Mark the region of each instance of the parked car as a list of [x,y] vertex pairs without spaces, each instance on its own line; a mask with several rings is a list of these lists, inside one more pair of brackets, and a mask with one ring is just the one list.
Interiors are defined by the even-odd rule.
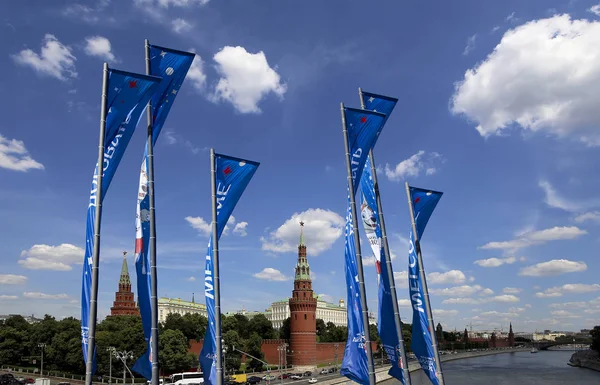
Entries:
[[330,373],[329,372],[329,370],[327,369],[323,369],[318,373],[322,375]]
[[310,377],[312,376],[312,372],[311,371],[307,371],[303,373],[303,376],[306,377]]
[[315,379],[314,377],[308,380],[308,382],[312,384],[316,383],[318,381],[316,377]]
[[247,383],[252,385],[255,384],[260,383],[262,380],[262,378],[256,376],[252,376],[247,378]]

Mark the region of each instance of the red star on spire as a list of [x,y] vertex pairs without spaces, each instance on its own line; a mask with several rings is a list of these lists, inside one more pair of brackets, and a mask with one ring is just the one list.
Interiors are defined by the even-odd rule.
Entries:
[[132,80],[134,81],[129,81],[129,88],[137,88],[137,80]]
[[367,120],[367,118],[363,116],[360,121],[362,122],[360,123],[365,123]]

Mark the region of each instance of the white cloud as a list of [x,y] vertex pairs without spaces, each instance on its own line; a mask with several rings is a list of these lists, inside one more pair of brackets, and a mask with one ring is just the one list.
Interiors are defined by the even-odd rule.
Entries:
[[23,295],[25,298],[36,299],[44,299],[53,300],[64,299],[68,299],[68,295],[66,294],[49,294],[38,292],[24,292]]
[[247,230],[248,222],[243,221],[236,224],[235,225],[233,232],[235,234],[237,234],[241,236],[247,236]]
[[439,289],[431,289],[430,293],[439,295],[443,296],[458,297],[466,297],[471,296],[485,289],[479,285],[463,285],[461,286],[457,286],[449,288]]
[[481,296],[486,296],[493,295],[494,293],[494,291],[488,288],[485,289],[478,294]]
[[26,283],[28,279],[27,277],[22,275],[4,274],[0,274],[0,284],[9,285],[15,285],[22,284]]
[[0,168],[4,168],[15,171],[21,171],[25,172],[31,169],[44,169],[44,166],[40,163],[32,159],[25,147],[24,142],[14,139],[9,140],[0,134]]
[[198,231],[202,234],[208,236],[210,235],[212,230],[211,223],[204,220],[203,218],[199,217],[194,217],[188,216],[184,218],[192,227],[193,228]]
[[536,297],[543,298],[561,297],[564,294],[574,294],[587,293],[591,292],[600,291],[600,284],[579,284],[566,284],[562,286],[559,286],[546,289],[545,291],[536,293]]
[[484,317],[503,318],[515,318],[519,316],[519,314],[514,312],[509,312],[505,313],[496,311],[487,311],[480,314],[480,317]]
[[579,211],[581,208],[581,203],[575,200],[571,199],[565,199],[558,194],[551,184],[547,181],[541,180],[538,184],[540,188],[544,191],[545,197],[545,203],[550,207],[562,209],[566,211]]
[[516,262],[516,258],[514,257],[498,258],[492,258],[480,260],[477,260],[473,263],[483,267],[498,267],[504,264],[511,264]]
[[510,287],[505,287],[503,290],[504,293],[507,294],[519,294],[522,290],[523,289]]
[[467,39],[467,42],[463,52],[463,55],[467,55],[472,51],[474,50],[477,37],[477,34],[474,34]]
[[216,68],[221,76],[216,86],[212,97],[213,101],[225,100],[231,102],[237,111],[241,113],[260,113],[259,102],[271,92],[282,98],[287,89],[287,85],[281,82],[280,75],[268,64],[265,54],[261,51],[254,54],[250,53],[240,46],[234,47],[226,46],[214,55],[213,59],[217,63]]
[[18,299],[18,296],[10,295],[0,295],[0,300],[14,300]]
[[489,300],[489,301],[505,303],[519,302],[520,300],[519,298],[513,295],[504,294],[504,295],[495,296],[490,298],[486,299],[486,301]]
[[[193,88],[198,91],[203,91],[205,86],[207,77],[204,71],[203,67],[204,63],[201,57],[197,53],[188,72],[186,78],[189,82],[190,80]],[[191,50],[192,52],[195,50]]]
[[106,18],[101,16],[101,11],[105,9],[110,3],[110,0],[96,0],[93,8],[87,5],[79,4],[75,3],[67,6],[63,9],[62,14],[67,17],[71,18],[74,20],[81,20],[89,24],[95,24],[101,21],[106,21]]
[[191,276],[186,279],[186,280],[190,282],[192,282],[196,281],[196,278],[193,276]]
[[86,42],[85,53],[90,56],[98,57],[109,62],[115,62],[116,58],[112,51],[111,43],[106,37],[99,36],[86,37]]
[[423,172],[430,176],[436,172],[435,164],[438,160],[443,161],[442,156],[438,153],[435,152],[427,153],[421,149],[420,151],[413,155],[409,158],[402,161],[392,168],[389,164],[386,164],[385,169],[385,174],[390,181],[399,181],[403,180],[407,177],[417,177]]
[[585,20],[572,20],[567,13],[544,19],[534,20],[507,31],[487,58],[465,73],[464,79],[455,85],[455,92],[451,101],[451,111],[455,114],[462,114],[477,124],[476,129],[484,137],[502,134],[516,124],[524,131],[548,133],[557,137],[573,136],[591,145],[600,145],[600,137],[596,129],[600,121],[600,112],[593,101],[600,97],[600,71],[596,58],[600,53],[600,46],[596,43],[600,37],[600,22]]
[[20,255],[21,259],[17,262],[24,268],[34,270],[45,270],[68,271],[73,270],[71,265],[83,263],[84,249],[71,244],[62,244],[55,246],[41,244],[32,246],[30,249],[22,251]]
[[304,237],[307,248],[307,253],[314,256],[320,254],[326,250],[330,249],[333,244],[342,234],[345,221],[341,216],[331,210],[318,209],[309,209],[300,213],[295,213],[276,230],[270,233],[268,237],[261,237],[262,247],[263,250],[279,253],[292,252],[297,250],[300,232],[299,222],[304,221]]
[[565,310],[558,310],[557,311],[553,311],[552,310],[551,315],[559,318],[579,318],[581,317]]
[[408,288],[408,273],[407,271],[404,271],[400,272],[394,272],[394,277],[395,283],[397,288]]
[[600,16],[600,4],[596,4],[598,5],[593,5],[592,7],[588,9],[588,12],[590,12],[596,15],[596,16]]
[[318,294],[318,298],[324,301],[329,303],[333,303],[334,301],[332,296],[327,294],[325,294],[321,293],[323,294]]
[[466,276],[462,271],[458,270],[452,270],[444,273],[434,272],[427,274],[427,284],[463,284],[466,280]]
[[509,307],[509,312],[514,313],[520,313],[526,311],[526,309],[525,307],[521,308],[515,307],[511,307],[510,309]]
[[412,307],[411,301],[408,299],[399,299],[398,302],[398,306],[401,307]]
[[433,309],[432,311],[434,316],[439,317],[451,317],[455,316],[459,313],[458,310],[451,310],[437,309]]
[[578,223],[583,223],[586,221],[600,222],[600,211],[592,211],[594,212],[589,212],[578,215],[574,220]]
[[526,267],[520,270],[519,275],[524,276],[554,276],[567,273],[580,272],[587,270],[587,266],[585,262],[579,262],[562,259],[558,260],[553,260]]
[[470,298],[449,298],[442,301],[442,304],[452,304],[469,305],[473,305],[481,303],[482,300],[478,299]]
[[77,73],[75,67],[76,58],[69,47],[64,45],[52,34],[46,34],[42,42],[42,47],[39,55],[30,49],[23,50],[12,56],[16,63],[33,68],[36,72],[53,77],[59,80],[66,81],[70,78],[77,78]]
[[260,272],[253,275],[256,278],[264,280],[273,281],[287,281],[291,279],[291,278],[286,276],[279,271],[279,270],[272,268],[265,268]]
[[572,225],[571,227],[555,227],[543,230],[529,232],[522,234],[515,239],[509,241],[495,242],[490,242],[480,247],[482,249],[502,249],[515,251],[529,246],[538,245],[557,240],[570,240],[586,234],[588,232]]
[[193,25],[181,18],[177,18],[172,21],[171,25],[172,29],[174,32],[179,34],[190,31],[192,29]]
[[196,5],[203,5],[207,4],[210,0],[157,0],[157,3],[161,6],[165,8],[167,8],[171,6],[184,8],[189,7]]
[[561,309],[570,308],[575,308],[579,309],[580,308],[584,308],[588,306],[589,305],[585,302],[581,301],[579,302],[575,302],[555,303],[549,304],[550,309],[551,308],[563,308]]

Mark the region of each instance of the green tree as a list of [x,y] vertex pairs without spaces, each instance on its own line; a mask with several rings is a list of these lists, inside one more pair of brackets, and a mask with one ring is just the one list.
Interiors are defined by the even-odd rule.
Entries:
[[320,319],[317,319],[316,322],[316,331],[318,342],[322,342],[322,338],[325,336],[326,332],[326,326],[324,320]]
[[251,333],[249,327],[249,321],[247,317],[245,315],[241,314],[235,314],[233,317],[235,318],[237,325],[237,326],[236,330],[241,337],[241,338],[246,339],[251,335]]
[[379,343],[380,341],[380,339],[377,328],[377,325],[371,324],[369,326],[369,332],[370,340]]
[[282,339],[286,340],[290,340],[291,336],[291,328],[290,330],[291,318],[289,317],[284,320],[280,329],[279,330],[279,338]]
[[596,351],[600,354],[600,326],[595,326],[593,330],[591,330],[590,335],[592,336],[592,340],[591,349]]
[[81,344],[81,337],[80,322],[74,318],[70,317],[62,320],[56,324],[56,333],[52,338],[51,344],[46,347],[45,356],[52,364],[52,368],[62,370],[73,373],[84,373],[84,365],[82,357]]
[[222,329],[223,333],[226,333],[231,330],[238,331],[238,323],[237,319],[233,316],[223,316],[222,319]]
[[275,335],[275,331],[273,328],[271,321],[268,320],[265,315],[261,314],[257,314],[253,318],[249,320],[248,325],[249,332],[258,334],[262,339],[272,339]]
[[0,328],[0,364],[19,364],[23,356],[28,355],[27,345],[29,341],[27,331],[13,326],[11,325],[18,325],[18,323],[10,323],[8,322],[13,316],[3,323],[3,324]]
[[226,369],[229,374],[232,371],[238,371],[241,365],[241,358],[242,354],[238,350],[234,350],[234,346],[237,349],[243,349],[242,341],[236,330],[230,330],[223,334],[224,346],[227,351],[225,356],[226,358]]
[[[253,356],[263,361],[264,361],[264,355],[261,349],[262,345],[262,338],[256,333],[252,333],[249,338],[245,342],[245,347],[244,351]],[[249,360],[250,357],[247,357],[246,363],[249,368],[254,369],[259,369],[263,367],[263,363],[253,358]]]
[[167,373],[171,373],[187,371],[197,366],[197,357],[188,352],[189,341],[182,331],[178,330],[166,329],[160,337],[159,342],[159,351],[160,349],[159,362],[162,370]]

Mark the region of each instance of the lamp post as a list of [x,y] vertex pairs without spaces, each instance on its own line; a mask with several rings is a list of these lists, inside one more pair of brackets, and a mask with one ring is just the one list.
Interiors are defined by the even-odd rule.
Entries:
[[134,378],[133,374],[129,370],[126,363],[127,359],[133,358],[133,352],[129,351],[123,351],[119,352],[115,350],[114,349],[114,354],[117,359],[121,360],[124,366],[123,371],[123,384],[125,384],[126,380],[126,374],[128,370],[132,378],[132,385],[134,382]]
[[334,350],[335,366],[335,371],[337,371],[337,367],[338,353],[339,344],[337,342],[334,346]]
[[109,352],[109,379],[108,381],[109,385],[112,383],[112,358],[114,354],[115,348],[111,346],[109,347],[107,347],[106,351]]
[[286,361],[286,356],[288,343],[283,343],[282,345],[278,346],[277,350],[278,350],[279,363],[281,384],[283,384],[283,368],[284,364],[287,368]]
[[46,346],[46,344],[44,343],[38,343],[37,347],[41,348],[41,361],[40,376],[43,376],[43,366],[44,354],[44,350]]
[[223,358],[223,371],[224,381],[227,376],[226,373],[226,354],[228,350],[226,345],[224,344],[224,340],[222,340],[222,344],[223,350],[222,348]]

